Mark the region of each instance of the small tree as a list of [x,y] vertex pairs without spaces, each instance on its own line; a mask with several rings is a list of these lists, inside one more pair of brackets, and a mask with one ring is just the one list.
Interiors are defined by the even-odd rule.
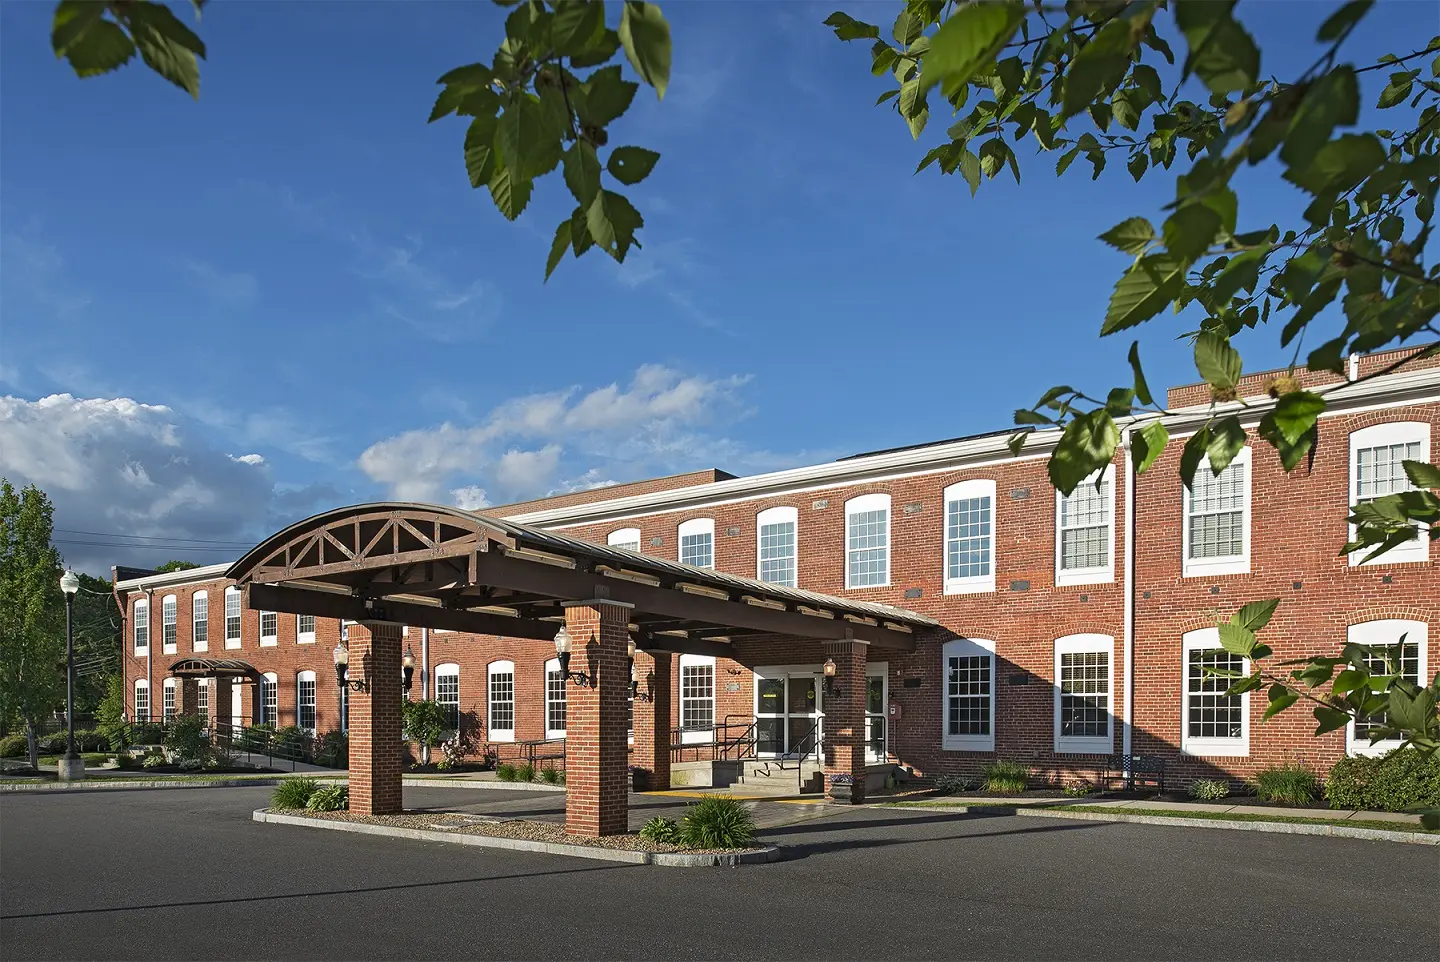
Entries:
[[0,479],[0,715],[25,721],[29,737],[29,755],[32,766],[39,763],[34,730],[35,722],[63,701],[65,680],[64,657],[64,608],[58,581],[62,559],[51,543],[53,507],[43,491],[30,484],[18,492],[8,480]]
[[406,702],[403,711],[403,734],[406,739],[416,742],[421,746],[421,760],[423,764],[429,764],[431,749],[439,744],[449,727],[449,712],[436,700],[419,700]]
[[107,681],[106,692],[97,709],[97,720],[100,731],[106,735],[111,750],[122,753],[128,745],[128,728],[125,719],[124,682],[118,675],[111,675]]

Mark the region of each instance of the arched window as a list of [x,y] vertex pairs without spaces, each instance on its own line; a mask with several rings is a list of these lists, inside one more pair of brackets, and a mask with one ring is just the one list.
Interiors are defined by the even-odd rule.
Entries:
[[679,548],[679,559],[681,563],[704,568],[714,568],[714,520],[707,518],[697,518],[685,521],[678,526]]
[[767,509],[758,513],[756,521],[757,527],[757,576],[759,580],[793,588],[797,585],[797,508],[782,506]]
[[975,479],[950,485],[944,489],[945,515],[945,555],[944,594],[958,594],[995,591],[995,548],[994,525],[995,481],[987,479]]
[[[1350,434],[1350,506],[1354,506],[1386,495],[1402,493],[1415,488],[1403,466],[1404,460],[1430,462],[1430,424],[1422,422],[1394,422],[1370,426]],[[1379,565],[1429,561],[1429,539],[1425,525],[1420,525],[1415,539],[1392,548],[1369,563],[1363,560],[1374,548],[1351,553],[1350,565],[1366,563]],[[1349,531],[1353,540],[1355,529],[1352,524]]]
[[1054,728],[1054,749],[1056,753],[1110,754],[1113,750],[1112,698],[1113,686],[1113,637],[1096,634],[1074,634],[1055,641]]
[[845,504],[846,546],[846,588],[874,587],[888,585],[890,577],[889,545],[891,497],[887,494],[879,493],[855,497]]
[[144,723],[150,721],[149,682],[144,679],[138,679],[134,686],[134,720],[138,723]]
[[558,659],[551,659],[545,663],[545,687],[546,737],[551,739],[564,738],[566,734],[566,679],[562,673]]
[[136,656],[146,654],[148,650],[149,628],[149,606],[148,599],[136,599],[133,611],[133,642]]
[[435,694],[436,700],[446,712],[446,728],[452,730],[459,730],[460,685],[459,681],[460,673],[459,664],[447,663],[436,667],[434,675],[435,679]]
[[203,652],[208,650],[208,626],[209,618],[208,595],[206,591],[198,591],[192,597],[192,651]]
[[995,746],[995,643],[989,640],[970,638],[958,638],[945,643],[942,650],[943,690],[942,719],[942,749],[958,751],[993,751]]
[[302,670],[297,675],[297,725],[302,729],[313,733],[316,728],[316,673],[312,670]]
[[488,719],[489,741],[514,742],[515,734],[515,692],[514,663],[510,661],[495,661],[488,666]]
[[278,675],[272,671],[262,674],[261,687],[261,705],[260,717],[256,723],[278,727]]
[[164,721],[169,722],[175,717],[177,711],[176,698],[176,678],[166,678],[162,684],[162,717]]
[[1186,632],[1182,638],[1184,702],[1182,712],[1182,750],[1193,755],[1224,757],[1248,756],[1249,712],[1249,693],[1229,697],[1225,693],[1235,679],[1232,675],[1249,675],[1250,660],[1225,650],[1220,642],[1218,629],[1213,627]]
[[177,598],[174,594],[165,596],[162,600],[162,651],[166,654],[177,654],[178,626],[178,609]]
[[623,528],[611,532],[607,537],[607,545],[613,547],[636,551],[641,551],[641,532],[639,528]]
[[[1430,676],[1427,672],[1428,625],[1424,622],[1404,619],[1384,619],[1356,624],[1349,627],[1346,638],[1349,643],[1374,648],[1391,648],[1403,642],[1399,667],[1402,675],[1418,685],[1424,685]],[[1347,728],[1347,753],[1362,755],[1380,755],[1399,747],[1401,740],[1388,738],[1372,741],[1372,734],[1378,734],[1386,720],[1386,714],[1382,714],[1351,722]],[[1365,658],[1372,673],[1387,674],[1386,657],[1378,652]]]
[[241,611],[241,590],[234,586],[226,587],[224,596],[225,604],[225,648],[234,649],[241,647],[241,632],[242,628]]

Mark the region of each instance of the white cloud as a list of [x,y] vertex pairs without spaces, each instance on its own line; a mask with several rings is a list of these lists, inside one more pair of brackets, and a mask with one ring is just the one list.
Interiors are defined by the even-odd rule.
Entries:
[[241,463],[253,465],[260,465],[265,463],[264,457],[256,452],[238,456],[230,456],[232,460]]
[[490,503],[487,498],[485,490],[477,485],[466,485],[451,491],[452,502],[458,507],[464,510],[471,511],[479,510],[488,507]]

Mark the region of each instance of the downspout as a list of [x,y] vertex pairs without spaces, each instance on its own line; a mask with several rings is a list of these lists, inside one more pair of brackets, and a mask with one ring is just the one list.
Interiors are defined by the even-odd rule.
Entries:
[[[147,725],[154,716],[154,707],[155,689],[153,685],[153,649],[154,645],[153,620],[153,587],[146,587],[147,601],[147,645],[146,654],[147,676]],[[163,719],[163,702],[162,700],[161,713]]]
[[421,697],[423,701],[429,699],[429,651],[428,647],[429,637],[429,628],[422,628],[421,676]]
[[1135,617],[1136,610],[1135,587],[1136,477],[1131,453],[1132,427],[1126,427],[1121,435],[1125,461],[1124,508],[1125,517],[1123,590],[1124,594],[1123,639],[1124,684],[1122,730],[1122,751],[1125,761],[1125,772],[1127,784],[1131,777],[1131,758],[1133,754],[1134,665]]

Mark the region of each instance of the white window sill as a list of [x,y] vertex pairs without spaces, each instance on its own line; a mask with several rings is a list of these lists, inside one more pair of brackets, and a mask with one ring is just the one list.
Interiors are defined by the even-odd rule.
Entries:
[[551,731],[547,730],[546,737],[549,740],[565,740],[566,734],[564,730],[556,731]]
[[313,644],[317,640],[313,634],[301,635],[297,636],[297,644]]
[[845,590],[860,590],[889,587],[891,582],[887,581],[880,583],[858,585],[848,584],[845,586]]
[[1057,737],[1054,743],[1054,753],[1059,754],[1077,754],[1108,755],[1114,753],[1113,736],[1105,738],[1081,738]]
[[1243,739],[1194,739],[1183,742],[1182,753],[1189,756],[1200,757],[1247,757],[1249,753],[1248,741]]
[[984,739],[976,738],[967,738],[963,736],[951,736],[942,738],[942,751],[965,752],[976,752],[993,753],[995,749],[993,737]]
[[1375,743],[1349,741],[1346,748],[1348,756],[1376,757],[1385,755],[1399,748],[1403,741],[1398,740],[1383,740]]
[[492,730],[489,734],[488,741],[499,743],[508,743],[514,741],[514,730],[506,730],[500,731]]
[[1248,556],[1241,557],[1195,560],[1186,560],[1182,566],[1182,577],[1201,577],[1250,573],[1250,560]]
[[237,640],[234,641],[228,640],[224,643],[227,650],[239,650],[242,646],[241,641]]
[[951,580],[947,580],[944,585],[943,594],[950,595],[985,593],[993,593],[995,589],[995,580],[993,575],[988,577]]
[[1370,561],[1362,561],[1368,551],[1353,552],[1349,557],[1350,567],[1380,568],[1402,564],[1429,563],[1428,536],[1426,542],[1420,545],[1421,551],[1411,546],[1394,548]]
[[267,639],[262,637],[259,643],[259,647],[274,647],[278,646],[278,638],[273,638]]
[[134,648],[134,655],[137,657],[142,657],[148,655],[148,645]]
[[1079,569],[1069,571],[1057,570],[1055,581],[1056,586],[1090,585],[1095,584],[1114,583],[1114,573],[1113,568]]
[[714,733],[713,729],[694,729],[683,731],[681,737],[682,744],[708,744],[714,741]]
[[168,644],[163,646],[162,647],[162,653],[168,655],[177,654],[177,645],[173,644]]

